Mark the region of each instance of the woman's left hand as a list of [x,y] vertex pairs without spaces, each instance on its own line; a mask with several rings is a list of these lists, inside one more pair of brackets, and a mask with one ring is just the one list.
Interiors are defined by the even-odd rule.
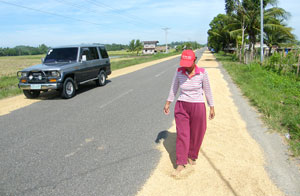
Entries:
[[210,107],[209,120],[210,120],[214,119],[215,115],[214,107]]

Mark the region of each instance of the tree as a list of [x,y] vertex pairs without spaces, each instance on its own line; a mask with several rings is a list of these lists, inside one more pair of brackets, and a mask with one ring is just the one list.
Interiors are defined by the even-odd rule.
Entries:
[[247,25],[245,24],[246,12],[243,7],[241,2],[238,0],[225,0],[225,6],[226,14],[230,16],[231,17],[231,21],[229,25],[231,28],[230,35],[234,38],[236,39],[236,43],[237,47],[235,48],[239,50],[238,54],[240,63],[242,61],[242,57],[244,53],[245,33],[245,32]]
[[45,44],[41,44],[41,46],[40,44],[38,50],[39,48],[39,52],[43,53],[47,53],[48,49],[49,49]]
[[282,44],[282,43],[295,42],[295,36],[291,33],[292,29],[282,22],[290,15],[283,9],[281,8],[272,8],[267,10],[265,15],[264,22],[265,23],[264,28],[265,33],[264,40],[264,41],[269,48],[269,55],[271,55],[271,52],[272,46],[276,45],[278,46]]
[[183,45],[177,45],[176,48],[176,52],[181,52],[183,49]]
[[137,52],[137,56],[142,49],[143,51],[143,44],[142,43],[138,38],[135,42],[134,46],[134,50]]
[[[224,50],[224,45],[236,45],[237,50],[239,47],[239,52],[240,60],[243,53],[244,45],[246,39],[248,38],[249,42],[249,48],[248,48],[251,52],[251,57],[253,57],[255,50],[255,45],[258,40],[259,42],[260,26],[260,0],[225,0],[225,8],[227,17],[220,15],[214,18],[210,25],[211,29],[208,31],[209,37],[208,41],[210,46],[213,45],[217,51],[223,48]],[[284,9],[272,6],[276,5],[277,0],[263,0],[264,14],[264,34],[265,40],[269,41],[270,43],[291,41],[294,37],[291,32],[292,29],[286,26],[284,23],[288,16],[288,13]],[[230,40],[226,35],[226,31],[230,36]],[[230,43],[226,43],[228,39]]]
[[226,48],[230,47],[230,43],[231,45],[234,41],[231,39],[229,31],[227,27],[228,27],[229,23],[229,16],[223,14],[219,14],[211,21],[210,25],[209,23],[210,28],[208,31],[208,46],[212,48],[217,52]]
[[128,47],[128,51],[130,52],[134,52],[135,50],[135,40],[133,40],[135,39],[131,40]]

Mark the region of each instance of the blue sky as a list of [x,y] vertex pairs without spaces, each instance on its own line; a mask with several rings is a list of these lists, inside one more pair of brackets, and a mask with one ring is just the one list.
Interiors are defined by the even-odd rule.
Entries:
[[[84,43],[101,43],[105,44],[116,43],[128,44],[131,39],[139,39],[143,41],[150,40],[158,40],[161,44],[165,44],[165,32],[161,29],[165,27],[170,28],[168,32],[168,42],[175,41],[196,41],[200,43],[207,43],[207,32],[211,21],[218,13],[225,13],[224,8],[224,0],[187,0],[183,1],[175,0],[116,0],[112,1],[106,0],[49,0],[45,1],[35,0],[0,0],[0,47],[13,47],[17,45],[24,45],[37,46],[43,43],[49,46],[53,46]],[[288,21],[288,25],[294,29],[293,33],[300,39],[300,14],[299,12],[300,4],[299,0],[279,0],[278,6],[291,13],[291,17]],[[8,2],[16,5],[10,5],[2,2]]]

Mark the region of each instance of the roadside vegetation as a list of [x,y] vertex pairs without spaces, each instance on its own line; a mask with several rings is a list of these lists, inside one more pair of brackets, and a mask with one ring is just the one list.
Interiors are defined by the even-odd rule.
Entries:
[[260,0],[225,0],[225,6],[226,14],[220,14],[211,21],[208,33],[208,44],[209,48],[216,52],[215,56],[222,64],[234,81],[241,89],[244,95],[249,98],[250,103],[262,114],[262,118],[271,129],[280,132],[286,139],[294,156],[300,156],[300,78],[299,74],[300,54],[299,42],[292,33],[292,28],[287,26],[286,20],[291,16],[287,11],[276,6],[279,1],[273,0],[264,0],[264,43],[267,47],[264,52],[264,62],[260,64],[260,51],[259,47],[255,47],[260,41]]
[[[257,108],[259,112],[263,114],[263,120],[267,123],[269,127],[285,135],[292,151],[295,156],[300,156],[300,77],[298,77],[292,72],[287,71],[282,71],[272,59],[267,59],[262,67],[258,62],[254,62],[247,64],[243,64],[236,61],[234,55],[230,54],[225,55],[225,54],[221,52],[215,55],[231,76],[234,81],[241,89],[244,95],[249,98],[251,104]],[[284,61],[288,59],[288,57],[284,57]]]
[[[222,51],[236,51],[236,55],[240,62],[245,62],[252,61],[259,52],[257,45],[260,41],[260,0],[225,0],[225,6],[226,14],[219,14],[211,21],[208,33],[208,47],[213,48],[215,52]],[[264,43],[268,46],[268,50],[264,51],[270,55],[272,54],[272,48],[275,49],[290,48],[294,46],[296,42],[295,37],[292,33],[292,28],[287,26],[286,22],[290,15],[287,11],[276,6],[278,2],[277,0],[263,0],[264,12]]]

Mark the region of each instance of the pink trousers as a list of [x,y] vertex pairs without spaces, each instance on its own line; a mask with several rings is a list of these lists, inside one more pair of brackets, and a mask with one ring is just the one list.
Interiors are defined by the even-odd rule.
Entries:
[[187,164],[188,158],[193,159],[197,159],[200,148],[205,134],[206,128],[206,110],[205,103],[194,103],[179,101],[177,101],[175,107],[175,117],[177,133],[176,146],[176,165],[183,165]]

